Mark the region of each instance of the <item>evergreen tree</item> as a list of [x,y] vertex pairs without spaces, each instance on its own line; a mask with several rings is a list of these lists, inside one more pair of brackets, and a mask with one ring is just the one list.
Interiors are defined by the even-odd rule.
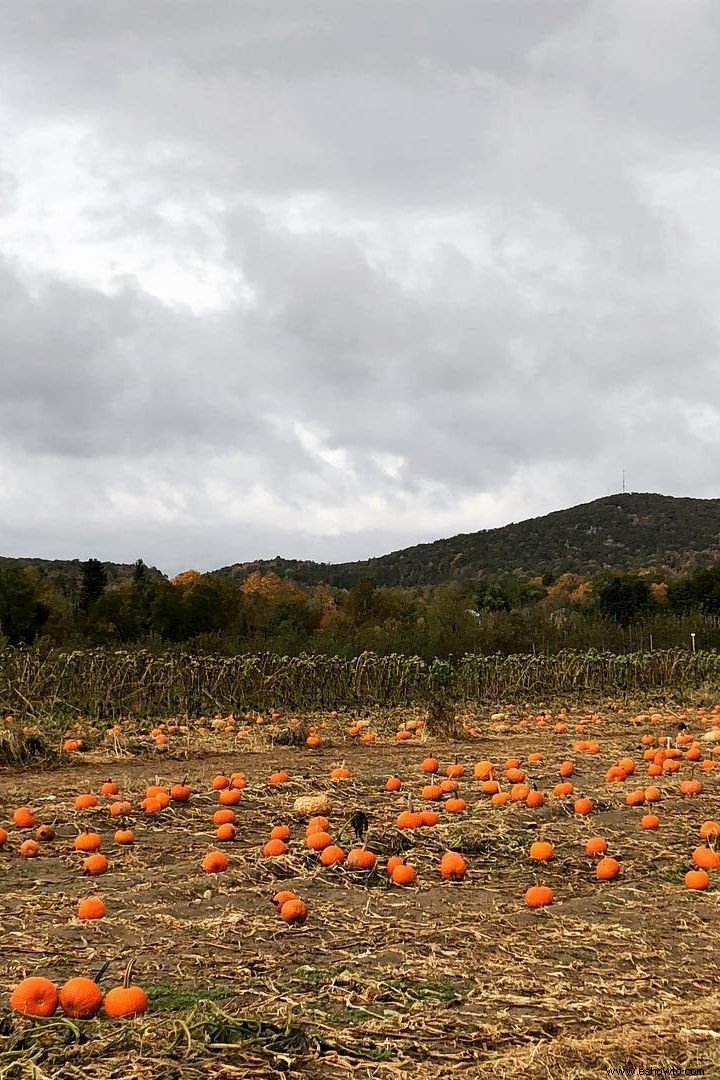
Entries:
[[103,563],[96,559],[92,558],[81,564],[81,585],[79,606],[82,611],[87,612],[93,602],[101,597],[107,587],[107,574]]

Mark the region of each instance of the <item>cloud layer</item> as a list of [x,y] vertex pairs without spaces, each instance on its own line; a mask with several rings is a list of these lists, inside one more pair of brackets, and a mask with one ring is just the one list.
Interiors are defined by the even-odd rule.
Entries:
[[421,540],[516,520],[618,490],[623,466],[631,489],[716,497],[719,418],[717,289],[720,277],[720,138],[715,105],[720,95],[720,10],[714,0],[447,0],[308,0],[304,4],[258,0],[90,2],[7,4],[0,58],[6,75],[0,121],[0,499],[4,554],[147,559],[170,571],[279,554],[333,560],[375,554]]

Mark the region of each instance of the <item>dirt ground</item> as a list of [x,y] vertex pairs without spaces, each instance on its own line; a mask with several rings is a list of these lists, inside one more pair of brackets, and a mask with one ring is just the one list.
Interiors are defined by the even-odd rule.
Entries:
[[[377,743],[364,745],[339,730],[328,747],[222,748],[217,741],[192,756],[149,757],[74,755],[69,764],[0,770],[0,822],[11,835],[0,855],[3,925],[1,960],[0,1078],[142,1080],[291,1076],[443,1077],[455,1072],[471,1077],[580,1078],[607,1076],[609,1069],[684,1069],[686,1075],[720,1076],[720,871],[707,892],[691,892],[683,885],[703,820],[720,818],[720,766],[701,774],[691,763],[656,781],[664,797],[652,807],[662,822],[655,833],[639,829],[643,809],[624,804],[628,789],[647,785],[640,734],[676,735],[674,721],[644,728],[604,714],[588,724],[601,752],[578,753],[572,724],[565,734],[502,723],[463,743],[411,740],[400,744],[381,730]],[[332,799],[331,830],[336,836],[357,808],[369,814],[371,842],[389,853],[398,839],[394,818],[409,805],[422,806],[420,761],[428,754],[467,768],[459,788],[469,810],[411,834],[408,860],[418,872],[417,888],[390,886],[382,858],[370,876],[321,866],[304,844],[305,824],[292,819],[292,803],[298,795],[328,790]],[[150,993],[150,1012],[134,1021],[25,1021],[9,1013],[6,994],[24,975],[41,974],[58,982],[111,965],[101,985],[117,985],[130,958],[135,959],[133,979]],[[124,850],[114,843],[115,822],[104,808],[79,814],[72,807],[77,793],[94,792],[111,776],[136,806],[149,784],[187,780],[194,793],[189,804],[129,819],[136,843]],[[502,770],[507,758],[540,751],[544,760],[524,767],[548,799],[535,811],[520,803],[494,808],[471,773],[476,762],[489,758]],[[234,843],[216,844],[211,817],[218,804],[211,778],[239,770],[247,777]],[[16,806],[28,804],[58,833],[36,859],[22,859],[16,849],[25,835],[8,823]],[[84,877],[71,842],[84,825],[100,832],[111,869],[98,879]],[[597,803],[589,819],[574,816],[571,800],[551,796],[561,760],[576,763],[572,783]],[[598,883],[583,841],[600,833],[623,866],[619,880]],[[310,906],[304,927],[288,927],[278,918],[270,899],[279,887],[294,889]],[[461,883],[443,883],[437,869],[446,849],[463,850],[470,870]],[[292,824],[290,854],[265,860],[260,852],[273,825]],[[79,899],[96,893],[104,898],[109,914],[98,922],[82,922],[74,915]],[[552,886],[556,902],[536,912],[525,907],[524,891],[535,882]],[[231,868],[221,875],[203,875],[200,860],[214,846],[227,852]],[[622,755],[634,758],[638,773],[621,784],[606,784],[605,773]],[[530,861],[526,849],[538,838],[552,840],[556,857],[542,866]],[[693,774],[702,777],[705,792],[694,798],[680,798],[677,783]],[[290,784],[269,788],[268,775],[280,766],[290,772]],[[330,769],[344,761],[351,780],[330,782]],[[404,781],[401,793],[384,791],[390,774]],[[339,842],[351,847],[349,829]]]

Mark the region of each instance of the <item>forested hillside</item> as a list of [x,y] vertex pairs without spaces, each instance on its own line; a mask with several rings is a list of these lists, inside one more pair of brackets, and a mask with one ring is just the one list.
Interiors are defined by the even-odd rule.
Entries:
[[505,573],[556,577],[562,573],[593,574],[606,570],[630,571],[648,567],[665,567],[679,574],[715,564],[720,554],[720,499],[705,500],[650,494],[619,494],[522,522],[414,546],[370,560],[334,564],[282,559],[233,564],[216,571],[220,575],[244,579],[252,573],[271,571],[307,585],[323,582],[346,589],[363,577],[381,585],[411,587],[474,579]]

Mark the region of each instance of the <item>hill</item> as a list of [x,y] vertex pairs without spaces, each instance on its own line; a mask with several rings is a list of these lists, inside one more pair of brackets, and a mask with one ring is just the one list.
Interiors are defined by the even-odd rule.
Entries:
[[720,499],[678,498],[655,494],[625,493],[604,497],[585,504],[505,526],[421,544],[368,560],[334,564],[278,558],[231,565],[214,572],[220,575],[243,579],[255,571],[276,573],[302,584],[326,583],[346,589],[365,576],[380,585],[413,587],[515,572],[530,576],[568,572],[594,574],[607,569],[629,571],[647,567],[667,567],[676,572],[686,572],[716,563],[720,558]]
[[[77,559],[69,560],[54,560],[25,557],[0,557],[0,570],[10,567],[30,568],[35,569],[53,579],[75,579],[79,581],[81,577],[81,560]],[[109,562],[103,562],[106,572],[109,586],[117,585],[132,578],[135,564],[125,564]],[[154,580],[162,580],[165,576],[160,570],[154,567],[147,567],[147,575]]]

